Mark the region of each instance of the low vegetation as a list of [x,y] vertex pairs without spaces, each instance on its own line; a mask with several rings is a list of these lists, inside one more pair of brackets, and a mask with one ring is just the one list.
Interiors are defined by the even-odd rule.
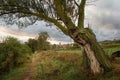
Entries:
[[26,72],[25,71],[27,70],[28,66],[29,63],[28,63],[24,65],[20,65],[20,66],[13,69],[7,73],[5,73],[1,75],[0,76],[0,80],[24,80],[26,76]]
[[[53,51],[53,50],[42,51],[32,54],[31,55],[30,59],[28,63],[22,62],[20,63],[26,63],[23,66],[23,64],[19,66],[15,67],[17,65],[14,65],[14,68],[11,69],[9,67],[6,67],[4,68],[5,70],[10,69],[8,74],[6,73],[0,76],[0,79],[3,80],[120,80],[120,59],[119,57],[114,59],[115,60],[111,60],[111,62],[113,65],[113,70],[109,72],[107,72],[101,75],[96,76],[92,74],[91,73],[90,71],[86,70],[82,67],[82,57],[81,50],[78,50],[78,48],[75,50],[74,50],[71,48],[69,48],[69,49]],[[17,40],[13,38],[9,38],[0,44],[7,42],[5,41],[9,40],[13,39],[12,42],[13,40],[11,47],[12,46],[14,46],[15,49],[17,49],[17,51],[14,55],[17,54],[16,59],[10,62],[14,62],[18,63],[17,60],[23,59],[22,61],[26,61],[26,57],[28,60],[28,56],[25,55],[30,55],[29,53],[31,53],[29,48],[27,47],[23,47],[23,45],[26,46],[28,45],[23,44],[19,43],[19,46],[20,44],[22,48],[16,48],[14,44],[13,43],[17,43]],[[118,46],[114,47],[110,47],[108,46],[104,48],[106,52],[106,54],[110,57],[113,52],[120,50],[120,47]],[[21,49],[25,52],[21,52],[23,53],[19,52],[18,54],[19,49]],[[1,52],[2,50],[2,48],[0,48]],[[103,45],[104,45],[104,43],[100,44]],[[3,49],[7,49],[9,48],[5,48]],[[6,53],[9,54],[11,53]],[[10,46],[10,44],[8,45]],[[18,44],[17,46],[18,47]],[[25,56],[22,56],[23,55]],[[5,60],[6,62],[6,59]],[[30,61],[31,60],[33,61]]]
[[17,38],[10,37],[9,37],[4,40],[4,41],[0,43],[0,74],[3,74],[10,71],[14,68],[20,65],[25,63],[26,62],[30,60],[30,57],[31,53],[32,53],[30,48],[25,44],[19,43],[21,42],[16,39]]

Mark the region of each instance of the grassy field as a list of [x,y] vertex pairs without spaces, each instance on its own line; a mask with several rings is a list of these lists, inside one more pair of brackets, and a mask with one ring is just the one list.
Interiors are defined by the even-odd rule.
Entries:
[[[45,51],[34,54],[33,53],[33,57],[31,63],[27,63],[27,65],[24,65],[19,67],[15,69],[3,76],[1,76],[0,80],[120,80],[120,59],[119,59],[116,61],[112,61],[113,67],[114,67],[113,71],[106,73],[106,74],[95,77],[92,77],[94,76],[87,73],[89,72],[85,72],[87,71],[83,69],[81,64],[82,62],[81,51],[79,50],[62,50],[58,51]],[[111,55],[111,53],[116,51],[120,50],[120,47],[116,47],[112,48],[105,48],[106,54]]]
[[[110,56],[113,52],[118,51],[120,51],[120,47],[112,47],[108,48],[104,48],[104,49],[106,53],[106,54]],[[59,53],[73,53],[81,55],[82,53],[80,49],[75,49],[77,50],[64,50],[56,51]]]
[[56,52],[61,53],[70,53],[77,54],[81,55],[82,53],[80,49],[79,50],[77,49],[75,50],[61,50]]
[[106,48],[104,49],[106,53],[106,54],[111,55],[113,52],[120,51],[120,47],[114,47],[112,48]]
[[82,68],[82,59],[81,54],[80,56],[77,52],[76,54],[68,51],[62,52],[63,51],[56,53],[58,52],[50,51],[47,52],[42,52],[39,54],[36,55],[40,57],[38,59],[39,63],[37,67],[38,71],[37,69],[37,75],[35,79],[33,80],[120,80],[120,60],[114,61],[112,63],[114,68],[113,71],[106,73],[106,74],[95,77],[93,77],[93,75],[88,74],[88,72]]

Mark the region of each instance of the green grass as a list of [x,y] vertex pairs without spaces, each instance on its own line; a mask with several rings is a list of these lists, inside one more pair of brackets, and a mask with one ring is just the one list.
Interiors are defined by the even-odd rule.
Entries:
[[72,53],[81,55],[82,54],[81,50],[76,50],[78,49],[74,50],[61,50],[56,52],[61,53]]
[[120,47],[114,47],[110,48],[106,48],[104,49],[107,55],[108,53],[109,57],[113,52],[118,51],[120,51]]
[[[81,70],[80,71],[81,67],[80,68],[81,64],[81,59],[80,55],[71,53],[65,54],[67,53],[64,53],[60,54],[62,53],[51,52],[48,52],[44,53],[40,53],[39,57],[40,56],[43,56],[39,58],[40,60],[38,66],[37,65],[38,69],[37,67],[38,71],[37,69],[38,73],[37,71],[38,74],[35,80],[79,80],[79,78],[84,78],[85,78],[85,77]],[[86,79],[82,79],[84,80]],[[41,58],[43,59],[40,59]]]
[[[120,51],[120,46],[116,46],[118,47],[108,47],[104,48],[104,49],[106,53],[106,54],[110,56],[113,52],[118,51]],[[61,53],[73,53],[81,55],[82,53],[80,49],[79,50],[77,49],[75,50],[61,50],[56,52]]]
[[[37,72],[36,78],[34,80],[120,80],[119,74],[117,74],[117,75],[111,72],[108,73],[97,77],[97,78],[92,76],[88,79],[88,75],[87,77],[86,74],[88,72],[84,72],[85,70],[84,71],[81,65],[82,60],[81,55],[82,54],[81,50],[61,50],[56,52],[54,51],[50,51],[40,52],[40,53],[36,55],[36,62],[38,62],[38,64],[34,67],[38,67],[35,69],[37,69],[35,73],[36,74]],[[26,76],[25,71],[27,70],[28,66],[29,65],[24,65],[22,66],[21,66],[12,70],[11,72],[3,76],[1,76],[0,80],[24,80],[25,78],[25,74]],[[120,47],[112,47],[110,48],[106,48],[104,49],[106,53],[106,54],[110,55],[114,52],[120,50]],[[118,68],[119,70],[119,64],[117,64]]]
[[0,80],[24,80],[25,75],[24,77],[25,73],[26,68],[27,70],[27,63],[26,65],[22,65],[18,67],[17,67],[14,69],[10,71],[10,72],[0,76]]
[[[50,53],[51,52],[42,53],[41,52],[39,56],[43,56],[39,58],[40,60],[37,70],[39,72],[37,72],[38,74],[35,80],[120,80],[119,74],[112,72],[114,71],[108,72],[105,74],[95,77],[93,76],[95,75],[92,75],[88,76],[88,71],[86,72],[87,71],[83,69],[81,64],[82,60],[79,54],[77,53],[75,54],[74,52],[73,54],[71,50],[67,50],[63,51],[59,51],[58,53],[54,52]],[[116,64],[114,65],[118,68],[115,69],[119,69],[117,71],[119,70],[120,72],[119,67],[120,65],[118,64],[117,63],[117,67]],[[111,51],[119,50],[118,49],[118,48],[116,48]],[[76,51],[79,52],[79,50]],[[118,73],[120,73],[119,71]]]

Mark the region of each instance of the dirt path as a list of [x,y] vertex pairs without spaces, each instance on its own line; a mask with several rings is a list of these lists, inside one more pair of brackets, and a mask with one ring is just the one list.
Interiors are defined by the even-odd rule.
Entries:
[[32,60],[27,70],[26,69],[26,74],[24,80],[35,80],[35,79],[37,72],[37,67],[36,67],[38,63],[37,60],[37,54],[34,54],[32,58]]

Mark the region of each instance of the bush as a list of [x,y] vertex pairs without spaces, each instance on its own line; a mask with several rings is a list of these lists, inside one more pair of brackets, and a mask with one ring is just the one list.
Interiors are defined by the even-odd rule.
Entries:
[[19,43],[21,42],[16,39],[17,38],[10,37],[6,38],[1,44],[0,42],[0,73],[3,73],[9,71],[13,68],[20,65],[21,64],[25,63],[29,58],[30,54],[32,53],[30,48],[25,44]]

